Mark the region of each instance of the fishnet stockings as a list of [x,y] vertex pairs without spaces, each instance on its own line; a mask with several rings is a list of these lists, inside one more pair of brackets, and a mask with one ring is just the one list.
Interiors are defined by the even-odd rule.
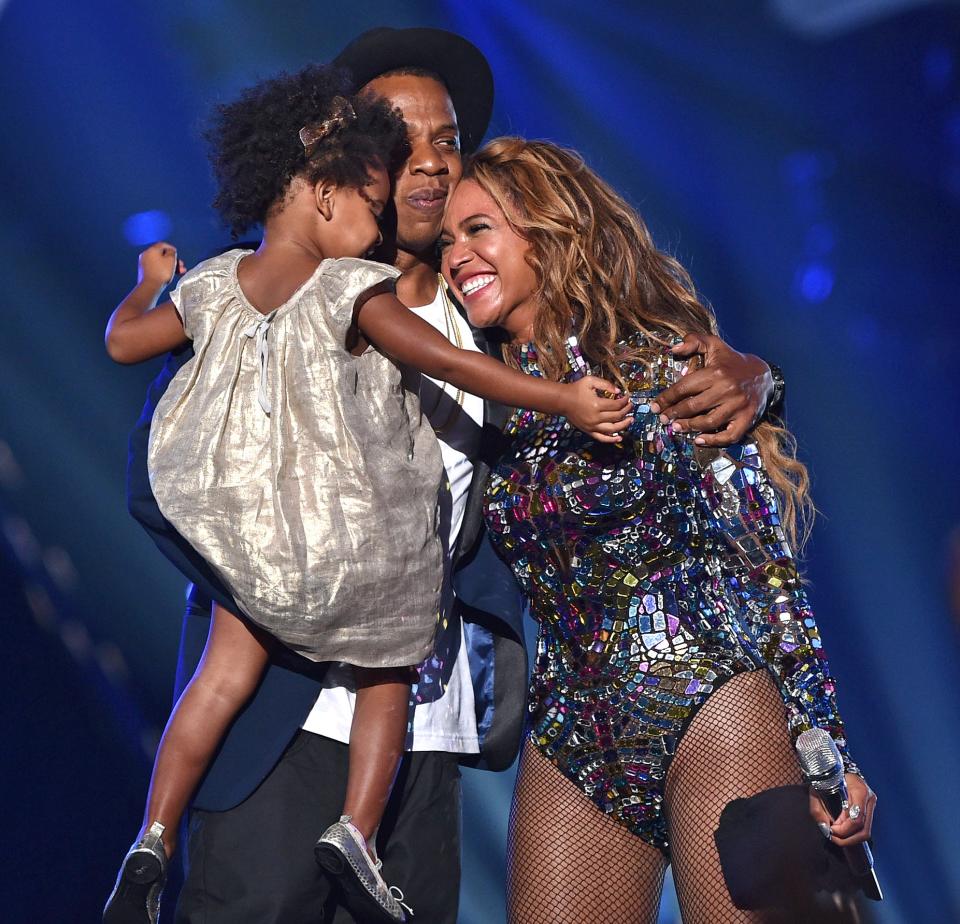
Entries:
[[510,818],[507,884],[508,922],[521,924],[655,924],[666,863],[660,851],[642,841],[623,826],[603,813],[529,742],[524,743]]
[[[602,812],[527,741],[522,754],[510,820],[507,887],[508,921],[519,924],[655,924],[666,864],[661,853]],[[786,920],[737,909],[730,901],[713,838],[723,809],[730,800],[751,796],[770,788],[802,782],[786,725],[782,700],[771,677],[763,670],[735,676],[710,697],[687,728],[667,775],[665,795],[674,874],[684,924],[725,924],[729,922],[769,922]]]
[[785,720],[783,701],[769,673],[760,670],[733,677],[711,696],[691,722],[682,739],[666,776],[665,797],[675,883],[684,924],[725,924],[729,922],[765,922],[780,919],[736,908],[732,903],[721,870],[714,837],[722,810],[730,801],[755,795],[763,790],[802,782]]

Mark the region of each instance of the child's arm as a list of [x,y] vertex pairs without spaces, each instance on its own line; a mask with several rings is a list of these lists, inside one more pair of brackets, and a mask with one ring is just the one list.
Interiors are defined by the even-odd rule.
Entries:
[[166,243],[160,242],[152,245],[139,255],[138,283],[115,310],[108,321],[105,336],[106,349],[111,359],[122,364],[137,363],[163,354],[183,344],[187,339],[180,316],[171,301],[155,306],[158,298],[177,272],[185,272],[184,262],[177,260],[176,248]]
[[631,404],[627,397],[603,398],[597,392],[619,393],[617,387],[597,377],[588,376],[570,384],[562,384],[518,372],[482,353],[458,349],[436,330],[408,309],[391,292],[378,294],[375,288],[366,299],[358,299],[355,315],[357,323],[364,336],[395,361],[412,366],[432,377],[445,381],[479,396],[511,406],[529,408],[553,415],[565,416],[575,426],[599,441],[612,443],[620,441],[619,434],[633,419],[627,412]]

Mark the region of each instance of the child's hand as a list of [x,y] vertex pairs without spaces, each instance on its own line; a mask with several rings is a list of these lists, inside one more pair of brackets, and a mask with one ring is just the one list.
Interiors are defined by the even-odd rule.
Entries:
[[178,260],[176,248],[165,242],[157,242],[149,247],[140,254],[138,260],[138,285],[155,290],[159,294],[172,280],[177,273],[183,274],[186,270],[183,260]]
[[599,442],[616,443],[621,439],[620,433],[632,422],[633,416],[628,413],[631,406],[630,401],[616,386],[596,376],[587,376],[564,386],[568,393],[564,414],[573,425]]

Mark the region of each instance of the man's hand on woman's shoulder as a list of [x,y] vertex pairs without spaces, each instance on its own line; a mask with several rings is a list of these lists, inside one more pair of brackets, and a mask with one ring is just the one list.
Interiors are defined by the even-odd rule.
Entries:
[[660,414],[664,423],[672,421],[678,431],[699,433],[695,440],[701,446],[727,446],[742,440],[762,415],[773,393],[773,381],[769,365],[758,357],[736,351],[717,336],[705,334],[689,334],[671,350],[678,357],[702,357],[700,368],[692,369],[677,382],[663,391],[651,405],[651,409]]

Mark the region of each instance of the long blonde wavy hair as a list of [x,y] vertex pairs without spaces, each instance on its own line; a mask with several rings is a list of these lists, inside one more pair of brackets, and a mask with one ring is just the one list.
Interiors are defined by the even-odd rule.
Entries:
[[[515,232],[530,243],[527,260],[537,276],[537,309],[532,330],[544,376],[559,381],[565,370],[567,340],[572,326],[586,359],[600,367],[602,374],[625,386],[621,366],[625,359],[645,360],[642,351],[625,349],[624,341],[636,333],[650,343],[666,345],[671,334],[682,336],[690,332],[716,334],[717,326],[713,311],[698,298],[691,278],[677,260],[656,248],[646,224],[632,207],[585,164],[580,154],[551,143],[504,136],[490,141],[474,154],[464,168],[463,179],[475,181],[496,203]],[[781,521],[793,546],[803,546],[814,514],[807,470],[795,457],[795,440],[785,428],[764,420],[752,431],[771,481],[781,498]]]

